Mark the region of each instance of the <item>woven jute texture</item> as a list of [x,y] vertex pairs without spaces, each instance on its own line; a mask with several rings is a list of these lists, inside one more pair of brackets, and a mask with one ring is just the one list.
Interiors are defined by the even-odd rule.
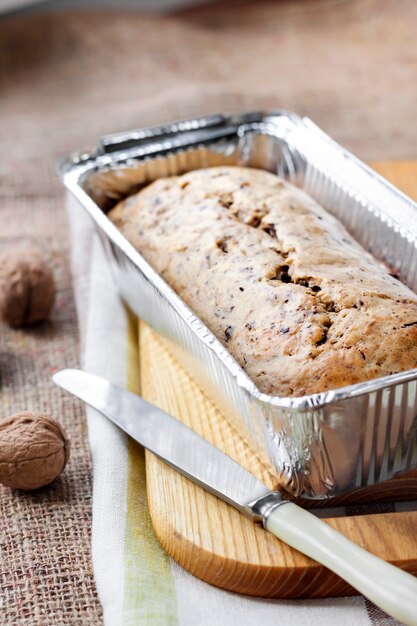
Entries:
[[36,240],[53,265],[59,292],[51,321],[30,329],[13,331],[0,324],[0,364],[1,380],[0,417],[24,409],[42,410],[60,419],[72,441],[71,459],[62,477],[51,486],[34,493],[18,493],[0,487],[1,516],[0,521],[0,621],[1,625],[100,624],[102,619],[93,579],[90,550],[91,504],[91,467],[86,437],[85,416],[78,403],[54,387],[49,378],[56,369],[79,364],[79,341],[69,266],[69,250],[63,191],[55,172],[56,159],[71,151],[95,143],[102,133],[220,110],[232,111],[281,107],[309,115],[335,138],[366,159],[415,157],[417,130],[415,123],[417,52],[415,44],[417,4],[414,0],[287,1],[264,3],[218,3],[216,7],[164,17],[152,17],[135,14],[58,14],[4,18],[0,22],[0,247],[5,248],[23,240]]

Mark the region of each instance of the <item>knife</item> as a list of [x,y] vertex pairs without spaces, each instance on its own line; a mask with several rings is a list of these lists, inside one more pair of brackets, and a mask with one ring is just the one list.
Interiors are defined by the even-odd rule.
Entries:
[[294,503],[284,500],[280,492],[273,492],[232,459],[175,418],[136,395],[98,376],[77,369],[65,369],[53,375],[52,380],[58,385],[100,412],[143,446],[186,477],[236,508],[255,522],[262,522],[265,529],[287,544],[319,562],[334,572],[390,615],[409,626],[417,626],[417,579],[411,575],[373,555],[350,541],[327,524]]

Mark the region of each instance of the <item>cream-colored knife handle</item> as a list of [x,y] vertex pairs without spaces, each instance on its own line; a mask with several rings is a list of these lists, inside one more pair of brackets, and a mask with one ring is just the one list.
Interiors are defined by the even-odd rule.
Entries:
[[302,508],[292,503],[283,503],[277,507],[268,515],[265,525],[267,530],[292,547],[321,563],[334,572],[391,616],[409,626],[417,626],[417,578],[382,560],[353,543],[330,526]]

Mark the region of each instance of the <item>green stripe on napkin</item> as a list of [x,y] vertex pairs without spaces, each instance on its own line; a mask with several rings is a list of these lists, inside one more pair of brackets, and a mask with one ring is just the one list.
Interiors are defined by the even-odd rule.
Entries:
[[[145,456],[142,447],[129,438],[128,447],[128,471],[126,501],[126,518],[124,540],[125,582],[124,586],[123,625],[128,626],[176,626],[178,622],[175,583],[168,556],[155,537],[147,505]],[[139,347],[138,338],[138,321],[132,313],[128,311],[127,379],[128,390],[136,393],[140,393]]]

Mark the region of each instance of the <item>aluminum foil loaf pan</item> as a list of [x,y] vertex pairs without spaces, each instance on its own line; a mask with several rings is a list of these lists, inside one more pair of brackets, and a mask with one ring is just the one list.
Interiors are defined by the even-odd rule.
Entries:
[[343,223],[362,246],[387,265],[413,290],[417,291],[417,205],[333,141],[309,120],[287,112],[280,111],[272,113],[252,113],[234,116],[216,115],[104,137],[96,148],[68,158],[60,164],[60,173],[72,199],[82,205],[94,221],[111,265],[120,294],[135,312],[167,340],[176,356],[228,419],[233,419],[243,437],[248,437],[262,456],[267,455],[276,469],[278,482],[294,495],[316,499],[329,497],[383,481],[417,465],[417,369],[317,394],[294,398],[271,396],[261,393],[226,349],[142,257],[107,218],[106,213],[115,203],[159,177],[174,175],[198,168],[224,164],[252,166],[274,172],[302,188]]

